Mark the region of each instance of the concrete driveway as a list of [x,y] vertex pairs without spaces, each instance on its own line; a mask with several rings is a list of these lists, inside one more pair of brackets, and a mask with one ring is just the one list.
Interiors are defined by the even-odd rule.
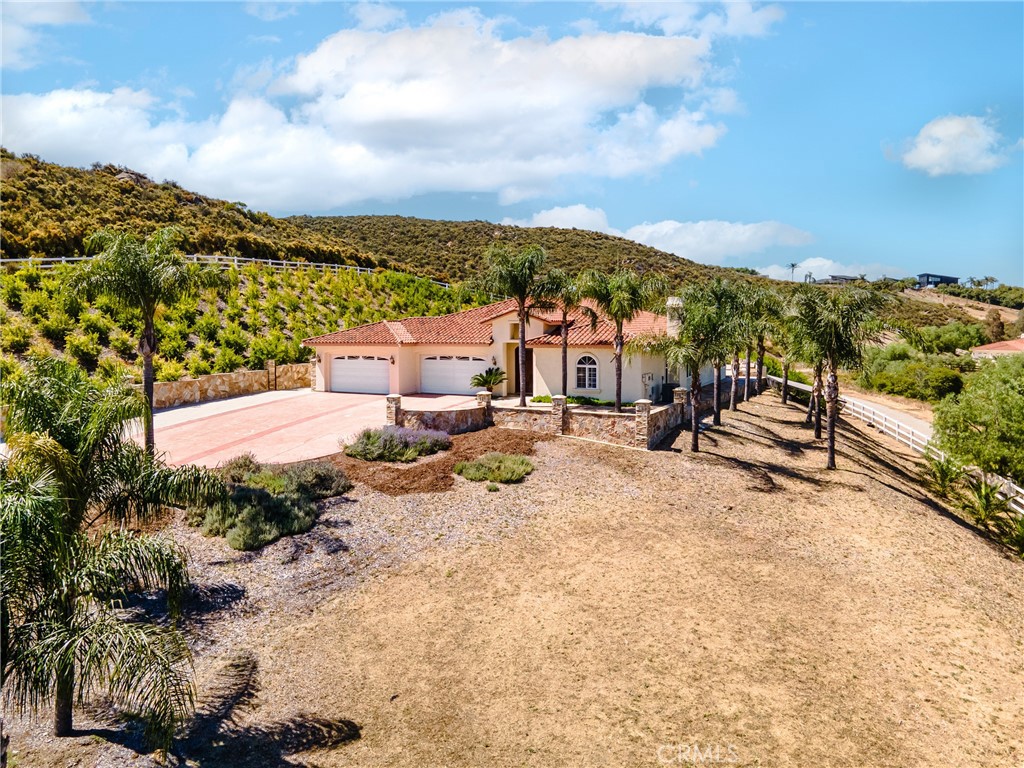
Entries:
[[[386,397],[379,395],[315,392],[308,390],[270,392],[160,411],[154,415],[156,447],[168,463],[176,465],[191,463],[212,467],[242,453],[251,452],[262,462],[290,462],[326,456],[340,451],[339,440],[348,440],[365,428],[382,426],[386,420]],[[403,408],[441,410],[475,405],[475,398],[459,395],[403,395]]]

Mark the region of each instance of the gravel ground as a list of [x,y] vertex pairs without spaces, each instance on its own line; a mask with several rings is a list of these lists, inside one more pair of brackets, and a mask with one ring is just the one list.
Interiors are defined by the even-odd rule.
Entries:
[[[496,494],[456,476],[447,490],[389,495],[366,485],[374,479],[395,492],[418,486],[426,475],[447,484],[449,455],[412,470],[408,488],[374,471],[346,499],[330,501],[314,531],[241,555],[175,521],[169,531],[193,552],[193,573],[210,597],[192,619],[201,712],[188,746],[194,765],[286,766],[600,766],[691,764],[694,747],[739,765],[808,766],[1016,766],[1024,759],[1024,565],[930,498],[917,483],[918,459],[858,423],[840,426],[839,472],[824,471],[824,449],[801,423],[800,412],[765,394],[702,435],[702,454],[687,453],[688,434],[652,453],[563,439],[535,444],[536,473]],[[122,765],[135,755],[88,736],[54,744],[41,725],[14,729],[21,765]],[[491,430],[460,438],[454,452],[489,451],[493,440],[522,440]]]

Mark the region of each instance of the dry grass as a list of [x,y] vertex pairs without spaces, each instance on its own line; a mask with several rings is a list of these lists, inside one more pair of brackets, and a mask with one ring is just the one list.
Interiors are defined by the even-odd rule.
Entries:
[[[450,491],[391,498],[372,492],[358,497],[353,507],[410,500],[427,516],[458,504],[476,505],[486,520],[505,509],[523,519],[500,535],[482,539],[447,536],[388,569],[365,568],[363,580],[323,589],[317,610],[301,615],[266,599],[255,616],[220,618],[226,633],[199,658],[201,693],[223,690],[218,671],[244,648],[258,671],[258,687],[232,715],[225,737],[233,749],[203,756],[202,765],[429,766],[597,766],[688,765],[670,745],[719,746],[723,757],[735,755],[740,766],[1016,766],[1024,757],[1024,563],[1012,559],[926,495],[916,480],[917,462],[895,443],[845,424],[841,429],[840,471],[824,471],[824,449],[800,423],[800,413],[766,394],[703,435],[701,455],[685,453],[688,435],[661,451],[646,453],[567,440],[537,443],[533,476],[494,495],[458,478]],[[303,722],[315,734],[292,750],[255,750],[275,734],[289,734]],[[239,580],[263,578],[275,560],[234,560],[228,570]],[[336,724],[360,728],[361,739],[339,738]],[[354,546],[338,558],[368,557]]]

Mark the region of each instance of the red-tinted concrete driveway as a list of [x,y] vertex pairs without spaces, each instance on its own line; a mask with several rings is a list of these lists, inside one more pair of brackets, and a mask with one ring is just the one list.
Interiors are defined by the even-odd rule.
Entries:
[[[339,451],[339,439],[349,439],[364,428],[382,426],[386,420],[386,398],[379,395],[313,392],[308,390],[271,392],[161,411],[155,414],[155,435],[157,451],[171,464],[193,463],[212,467],[245,452],[252,452],[258,460],[266,462],[290,462],[330,455]],[[475,405],[475,398],[464,396],[403,395],[402,407],[438,410]]]

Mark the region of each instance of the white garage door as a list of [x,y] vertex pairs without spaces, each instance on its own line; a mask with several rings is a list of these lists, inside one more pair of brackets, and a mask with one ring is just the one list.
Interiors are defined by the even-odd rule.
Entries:
[[429,356],[421,360],[421,392],[443,394],[474,394],[482,389],[469,386],[473,376],[486,370],[490,365],[484,358],[468,356]]
[[389,359],[372,356],[350,356],[335,356],[331,363],[331,391],[336,392],[383,394],[389,394]]

